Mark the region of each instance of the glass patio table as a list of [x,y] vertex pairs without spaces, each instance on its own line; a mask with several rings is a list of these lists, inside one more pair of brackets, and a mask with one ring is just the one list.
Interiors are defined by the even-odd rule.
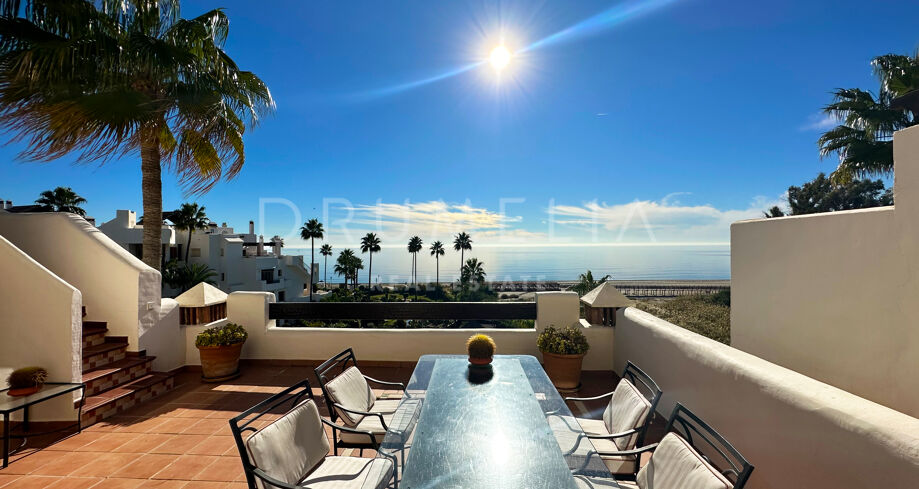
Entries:
[[379,455],[396,461],[401,489],[468,488],[493,488],[498,489],[619,487],[535,357],[522,355],[496,355],[491,365],[484,367],[469,366],[466,355],[425,355],[420,358],[381,446]]
[[[0,414],[3,418],[2,461],[0,468],[6,468],[9,463],[9,458],[11,454],[25,446],[27,438],[66,430],[75,428],[77,433],[82,430],[81,422],[82,410],[85,399],[85,384],[79,383],[46,382],[40,390],[32,394],[14,397],[7,394],[10,389],[0,389]],[[81,393],[77,410],[77,417],[74,423],[61,428],[43,432],[29,432],[29,412],[31,406],[80,390]],[[11,429],[11,414],[18,411],[23,411],[22,423],[15,429]],[[10,450],[10,438],[21,438],[22,442],[16,450]]]

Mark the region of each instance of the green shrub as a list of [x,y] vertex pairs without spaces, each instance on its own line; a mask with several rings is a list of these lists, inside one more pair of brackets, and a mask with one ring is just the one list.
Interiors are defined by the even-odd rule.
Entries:
[[540,334],[537,341],[537,345],[540,351],[545,352],[562,355],[575,354],[585,354],[589,349],[589,345],[586,338],[580,329],[570,326],[563,329],[558,329],[553,326],[549,326]]
[[20,389],[34,387],[43,385],[47,379],[48,373],[46,369],[42,367],[32,366],[34,367],[26,367],[14,370],[7,379],[8,386],[12,389]]
[[217,326],[206,329],[197,335],[195,344],[197,347],[220,346],[228,346],[245,342],[248,336],[247,331],[240,325],[233,323],[228,323],[223,326]]
[[489,358],[494,355],[496,348],[496,344],[490,336],[483,334],[476,334],[469,338],[466,343],[467,351],[470,358]]
[[722,293],[717,294],[688,296],[665,300],[641,301],[636,303],[635,307],[676,325],[725,344],[730,344],[730,307],[722,304],[730,299],[729,293]]

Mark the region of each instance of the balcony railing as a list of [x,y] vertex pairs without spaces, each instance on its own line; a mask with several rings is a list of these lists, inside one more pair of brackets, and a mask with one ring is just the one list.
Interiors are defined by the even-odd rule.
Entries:
[[343,319],[356,320],[375,320],[392,319],[415,320],[488,320],[536,319],[537,306],[535,302],[313,302],[280,302],[269,304],[269,319],[337,320]]

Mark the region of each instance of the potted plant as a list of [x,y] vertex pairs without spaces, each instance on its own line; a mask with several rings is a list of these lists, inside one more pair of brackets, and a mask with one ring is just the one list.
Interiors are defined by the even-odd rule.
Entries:
[[537,347],[543,353],[544,369],[558,390],[574,391],[580,387],[580,380],[583,358],[589,349],[589,345],[585,336],[578,328],[570,326],[563,329],[558,329],[553,326],[549,326],[538,335]]
[[48,374],[47,369],[40,367],[25,367],[13,371],[8,377],[7,382],[9,389],[6,393],[11,396],[25,396],[33,394],[41,389],[47,378]]
[[467,340],[466,345],[469,358],[469,363],[473,365],[487,365],[491,363],[496,349],[496,344],[490,336],[483,334],[477,334],[472,336]]
[[231,379],[239,376],[239,360],[242,347],[248,336],[247,331],[240,325],[233,323],[228,323],[223,326],[217,326],[206,329],[197,335],[195,344],[199,351],[201,362],[203,380],[209,382],[217,382]]

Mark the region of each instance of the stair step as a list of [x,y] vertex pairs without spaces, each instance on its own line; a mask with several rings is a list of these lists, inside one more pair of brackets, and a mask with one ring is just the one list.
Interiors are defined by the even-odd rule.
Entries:
[[107,331],[108,331],[106,327],[88,327],[84,324],[82,332],[82,345],[84,350],[90,347],[97,346],[103,344],[105,341]]
[[82,320],[82,326],[84,330],[88,329],[101,328],[107,330],[107,321],[92,321]]
[[93,396],[108,389],[119,386],[132,381],[150,373],[155,356],[137,357],[128,356],[124,359],[107,364],[101,367],[97,367],[83,373],[82,381],[86,386],[86,396]]
[[109,364],[116,361],[124,359],[127,355],[127,350],[128,342],[126,337],[105,337],[104,343],[83,348],[82,357],[82,370],[85,372],[89,370]]
[[156,397],[174,388],[174,375],[161,372],[153,372],[135,380],[92,396],[86,397],[82,417],[84,426],[90,425],[131,408],[136,405]]

